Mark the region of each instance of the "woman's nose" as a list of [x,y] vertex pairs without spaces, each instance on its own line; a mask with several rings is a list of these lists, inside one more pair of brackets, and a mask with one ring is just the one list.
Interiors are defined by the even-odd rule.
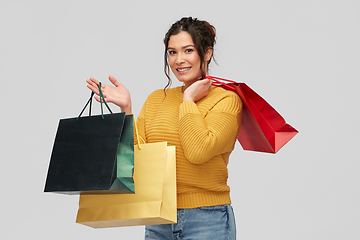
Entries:
[[175,64],[179,65],[185,62],[185,61],[182,54],[178,54],[175,60]]

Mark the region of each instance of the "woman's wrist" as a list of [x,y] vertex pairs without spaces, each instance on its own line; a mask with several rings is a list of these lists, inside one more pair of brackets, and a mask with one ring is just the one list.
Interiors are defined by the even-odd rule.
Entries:
[[120,106],[121,110],[121,112],[125,112],[127,116],[128,115],[132,114],[132,111],[131,102],[126,106]]
[[127,114],[125,115],[129,115],[132,114],[132,110],[130,105],[129,107],[127,107],[121,108],[121,112],[125,112]]
[[189,96],[186,94],[184,94],[183,98],[183,102],[188,101],[194,102],[194,99]]

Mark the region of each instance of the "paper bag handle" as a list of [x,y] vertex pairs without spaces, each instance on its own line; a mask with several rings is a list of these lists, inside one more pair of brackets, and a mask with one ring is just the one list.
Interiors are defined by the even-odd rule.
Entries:
[[[212,85],[215,86],[225,86],[231,90],[236,91],[236,89],[232,86],[222,82],[221,81],[230,82],[230,83],[234,83],[236,84],[237,82],[230,80],[216,77],[212,76],[205,76],[204,80],[205,79],[209,79],[213,81]],[[218,80],[222,80],[220,81]]]
[[[99,82],[99,85],[97,85],[99,89],[99,94],[101,106],[101,111],[102,119],[104,119],[103,112],[103,107],[102,103],[104,102],[107,108],[111,114],[113,114],[111,110],[107,104],[104,98],[101,88],[101,82]],[[93,90],[89,99],[84,108],[83,108],[76,121],[78,121],[82,114],[86,108],[88,104],[90,104],[89,109],[89,116],[91,116],[92,99],[94,95],[94,94]]]
[[137,140],[137,144],[140,151],[141,149],[141,145],[140,141],[141,139],[144,144],[145,142],[145,141],[140,135],[139,137],[138,130],[135,117],[133,114],[134,129],[135,133],[136,131]]
[[219,80],[232,83],[238,83],[235,81],[231,80],[217,77],[211,76],[205,76],[204,79],[210,79],[216,82],[216,83],[223,84],[225,84],[219,81]]

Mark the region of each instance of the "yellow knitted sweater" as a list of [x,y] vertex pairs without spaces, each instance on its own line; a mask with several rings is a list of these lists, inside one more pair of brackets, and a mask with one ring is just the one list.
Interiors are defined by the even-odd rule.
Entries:
[[163,89],[154,91],[147,99],[137,119],[139,134],[148,143],[166,141],[169,146],[176,146],[177,188],[177,208],[192,208],[217,205],[230,204],[230,189],[227,184],[228,173],[227,166],[230,154],[233,149],[238,134],[241,118],[242,103],[238,95],[231,91],[227,91],[219,87],[211,87],[209,94],[204,98],[195,103],[188,101],[183,102],[183,95],[181,86],[167,90],[165,98]]

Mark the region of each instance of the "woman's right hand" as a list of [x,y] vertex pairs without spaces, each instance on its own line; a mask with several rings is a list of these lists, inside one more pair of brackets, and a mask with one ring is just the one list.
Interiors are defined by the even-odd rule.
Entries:
[[[120,83],[112,76],[110,74],[109,77],[108,77],[110,81],[114,86],[110,86],[102,83],[101,85],[102,87],[102,91],[105,101],[113,103],[121,108],[122,112],[126,112],[126,114],[130,114],[132,113],[131,104],[131,99],[129,91]],[[99,93],[99,89],[98,87],[99,83],[96,79],[92,78],[86,79],[86,81],[88,83],[87,87],[96,94],[95,99],[99,102],[100,102]]]

